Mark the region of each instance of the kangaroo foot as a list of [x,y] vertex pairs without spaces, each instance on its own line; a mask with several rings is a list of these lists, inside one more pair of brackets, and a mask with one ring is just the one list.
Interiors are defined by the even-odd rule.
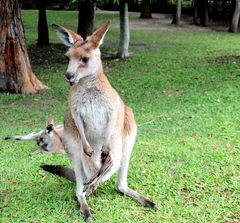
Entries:
[[88,205],[83,205],[82,207],[81,205],[80,212],[84,218],[86,222],[91,222],[92,220],[92,215],[90,209]]

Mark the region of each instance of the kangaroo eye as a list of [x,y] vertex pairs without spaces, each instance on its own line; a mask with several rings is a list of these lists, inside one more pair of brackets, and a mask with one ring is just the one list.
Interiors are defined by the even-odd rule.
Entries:
[[84,64],[87,64],[89,60],[89,58],[87,57],[82,57],[81,60]]

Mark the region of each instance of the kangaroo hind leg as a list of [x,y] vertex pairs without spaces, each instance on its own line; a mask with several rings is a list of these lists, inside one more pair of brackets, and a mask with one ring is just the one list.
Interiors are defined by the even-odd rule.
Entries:
[[75,176],[76,182],[76,195],[80,204],[80,212],[84,217],[87,222],[90,222],[92,219],[90,208],[87,203],[86,198],[85,192],[83,191],[84,189],[84,185],[85,177],[84,172],[81,161],[81,156],[75,155],[74,155],[72,160],[74,169]]
[[143,205],[153,209],[158,210],[158,209],[157,205],[148,198],[140,194],[132,189],[128,187],[127,179],[129,163],[132,149],[135,141],[135,136],[134,132],[128,136],[124,137],[123,148],[123,154],[119,171],[118,179],[117,184],[117,192],[127,195],[131,197],[136,200]]

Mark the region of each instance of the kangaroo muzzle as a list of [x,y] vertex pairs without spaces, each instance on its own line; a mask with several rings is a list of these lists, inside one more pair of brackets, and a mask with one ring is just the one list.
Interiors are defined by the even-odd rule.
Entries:
[[70,85],[73,85],[75,81],[76,75],[75,74],[71,72],[67,72],[65,76],[67,81],[68,81]]

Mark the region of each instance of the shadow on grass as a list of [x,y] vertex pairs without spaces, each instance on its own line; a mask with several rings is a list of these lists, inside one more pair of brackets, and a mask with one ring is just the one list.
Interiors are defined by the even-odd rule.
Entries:
[[[39,71],[43,72],[47,70],[57,70],[60,66],[64,65],[64,66],[68,65],[64,55],[67,52],[68,48],[62,44],[58,43],[60,44],[52,44],[47,47],[39,47],[35,44],[29,45],[28,50],[29,56],[33,70],[39,72]],[[115,52],[113,52],[111,47],[110,46],[106,46],[101,49],[102,55],[102,59],[114,59],[117,57],[116,56]]]
[[[56,43],[58,44],[52,44],[47,47],[40,47],[35,44],[29,45],[28,50],[29,56],[33,70],[37,72],[55,71],[59,69],[59,66],[67,66],[67,62],[64,55],[67,51],[68,49],[69,48],[60,43]],[[109,43],[104,45],[101,49],[102,59],[105,60],[113,60],[117,58],[117,51],[116,46],[114,42]],[[137,43],[131,47],[139,47]],[[144,47],[146,45],[140,45],[140,47]]]
[[227,56],[222,56],[216,57],[214,62],[218,64],[226,64],[235,63],[239,63],[240,61],[240,56],[238,55],[229,55]]
[[64,55],[67,50],[67,47],[62,44],[51,44],[50,46],[41,48],[34,44],[33,44],[28,47],[28,50],[29,56],[33,70],[39,72],[39,71],[43,72],[47,70],[57,70],[59,66],[59,65],[63,65],[67,64]]

